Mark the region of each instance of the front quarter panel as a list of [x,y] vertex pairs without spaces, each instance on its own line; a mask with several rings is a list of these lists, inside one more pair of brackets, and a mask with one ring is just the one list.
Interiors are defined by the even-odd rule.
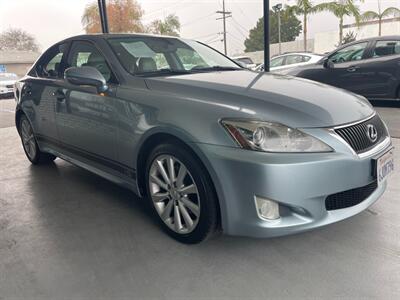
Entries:
[[[121,87],[118,89],[116,105],[116,116],[119,122],[120,158],[123,163],[136,169],[136,161],[141,145],[151,136],[157,133],[164,133],[172,135],[180,139],[188,144],[195,143],[222,144],[234,147],[236,145],[219,123],[219,116],[223,115],[227,108],[225,105],[211,104],[203,102],[199,99],[192,99],[182,98],[180,95],[172,93],[162,93],[150,90],[140,84],[136,84],[136,87]],[[235,115],[235,111],[232,107],[233,115]],[[237,117],[241,115],[236,112]]]

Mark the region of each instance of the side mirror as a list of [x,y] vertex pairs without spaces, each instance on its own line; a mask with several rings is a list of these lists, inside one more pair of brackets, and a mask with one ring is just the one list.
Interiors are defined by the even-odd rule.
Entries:
[[334,64],[329,58],[325,58],[323,61],[323,67],[327,69],[331,69],[334,68]]
[[64,74],[64,78],[70,83],[74,85],[81,85],[92,86],[96,88],[98,93],[105,92],[108,88],[106,81],[104,77],[96,68],[88,66],[84,66],[82,67],[72,67],[65,70]]

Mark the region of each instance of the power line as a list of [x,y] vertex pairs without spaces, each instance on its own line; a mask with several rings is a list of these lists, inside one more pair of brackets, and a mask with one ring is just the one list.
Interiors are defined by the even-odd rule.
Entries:
[[245,38],[247,38],[246,34],[248,33],[243,33],[241,28],[239,27],[234,23],[231,24],[236,28],[238,33]]
[[142,17],[149,17],[147,16],[160,12],[158,11],[162,11],[171,7],[176,6],[176,5],[181,3],[187,0],[181,0],[179,1],[172,4],[173,5],[168,5],[161,8],[159,8],[155,10],[151,11],[147,13],[144,13],[146,14]]
[[220,33],[212,33],[210,34],[209,34],[201,36],[193,37],[193,39],[198,39],[205,38],[211,36],[213,36],[218,34]]
[[253,23],[253,20],[246,15],[240,6],[235,1],[231,2],[236,6],[244,17],[251,23]]
[[215,15],[215,13],[211,13],[211,14],[206,15],[190,21],[183,24],[181,24],[181,27],[187,26],[197,22],[204,19],[209,17],[213,15]]
[[232,17],[233,22],[237,24],[239,27],[243,29],[245,33],[247,33],[250,31],[244,27],[244,26],[239,23],[241,22],[235,21],[237,20]]
[[227,31],[228,35],[229,35],[239,42],[242,43],[243,41],[239,38],[238,38],[232,34],[228,32]]

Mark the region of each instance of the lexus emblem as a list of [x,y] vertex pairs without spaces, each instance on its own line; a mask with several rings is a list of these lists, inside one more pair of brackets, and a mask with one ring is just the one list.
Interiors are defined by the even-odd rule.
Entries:
[[378,134],[377,130],[375,126],[371,124],[368,124],[367,127],[367,136],[369,140],[373,143],[376,142],[377,138],[378,138]]

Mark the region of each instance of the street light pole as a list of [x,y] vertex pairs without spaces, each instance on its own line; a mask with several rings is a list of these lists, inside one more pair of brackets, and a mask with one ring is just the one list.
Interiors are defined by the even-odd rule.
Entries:
[[103,34],[104,33],[109,33],[108,24],[107,13],[106,9],[106,5],[105,0],[98,0],[99,13],[100,17],[101,25]]
[[269,35],[269,6],[270,8],[269,0],[263,0],[264,28],[264,72],[269,72],[270,70],[270,54]]
[[278,37],[279,49],[279,53],[280,55],[282,51],[281,46],[281,14],[282,4],[280,3],[272,7],[274,11],[278,14]]

